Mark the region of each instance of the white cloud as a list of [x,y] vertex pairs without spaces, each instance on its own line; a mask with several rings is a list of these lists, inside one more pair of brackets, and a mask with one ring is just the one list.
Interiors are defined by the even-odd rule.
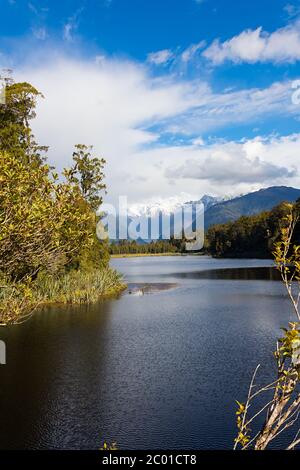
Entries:
[[[300,134],[295,134],[282,137],[275,136],[261,137],[239,142],[231,141],[220,141],[202,146],[185,145],[151,149],[141,151],[134,155],[135,161],[148,172],[147,166],[150,162],[160,162],[159,167],[151,169],[151,178],[148,183],[154,184],[158,194],[165,197],[188,190],[192,194],[211,194],[221,196],[229,194],[233,196],[274,185],[285,185],[300,187],[300,176],[298,172],[300,144]],[[144,198],[151,197],[150,193],[145,193]]]
[[64,25],[63,32],[63,39],[68,42],[71,42],[73,38],[72,36],[73,26],[71,23],[67,23]]
[[63,29],[63,37],[64,41],[69,42],[73,42],[74,40],[74,34],[76,31],[78,27],[80,16],[83,11],[84,7],[80,7],[82,8],[77,9],[73,15],[69,17],[66,23],[64,24]]
[[300,115],[300,106],[293,105],[292,100],[293,89],[291,81],[277,82],[264,89],[253,88],[248,89],[223,91],[225,93],[214,93],[208,86],[204,94],[199,93],[198,105],[194,107],[187,112],[168,120],[166,127],[169,132],[191,135],[214,130],[234,124],[253,123],[263,118],[278,116],[288,116],[292,118]]
[[264,32],[261,27],[254,30],[246,30],[223,43],[216,39],[203,53],[203,56],[210,60],[216,65],[221,64],[228,60],[236,63],[243,62],[249,63],[262,62],[291,63],[300,60],[300,22],[298,21],[283,28],[279,29],[272,33]]
[[39,40],[40,40],[44,41],[47,37],[47,33],[46,28],[42,27],[35,29],[33,29],[33,33],[35,37]]
[[[94,60],[72,59],[64,56],[54,57],[47,55],[48,62],[28,57],[28,63],[16,72],[16,79],[29,81],[44,93],[46,98],[39,103],[37,118],[33,123],[35,133],[40,144],[50,145],[49,161],[60,169],[70,163],[73,147],[77,143],[93,144],[95,153],[104,157],[107,161],[106,173],[109,192],[106,201],[112,201],[119,195],[128,195],[130,202],[137,202],[153,198],[153,194],[164,199],[185,192],[201,196],[204,192],[221,195],[234,192],[228,174],[233,170],[235,183],[234,188],[236,194],[260,187],[265,181],[271,184],[277,180],[283,183],[292,181],[300,187],[300,182],[294,168],[299,158],[300,136],[254,140],[242,143],[224,143],[208,144],[200,138],[205,130],[214,129],[226,125],[258,119],[268,113],[277,114],[300,111],[300,107],[292,106],[290,83],[278,83],[264,90],[228,91],[222,94],[215,94],[207,83],[197,80],[184,80],[172,75],[155,78],[146,67],[130,61],[117,59],[113,60],[103,56]],[[161,141],[166,131],[173,133],[176,140],[179,134],[188,134],[189,138],[176,145],[162,145]],[[183,172],[172,173],[171,169],[185,168],[188,161],[197,161],[194,175],[199,177],[187,179]],[[198,162],[207,162],[206,170],[198,170]],[[251,174],[252,163],[257,169]]]
[[38,13],[38,10],[34,4],[30,2],[28,2],[28,8],[36,15],[38,15],[39,11]]
[[202,137],[197,137],[199,138],[194,139],[192,143],[193,143],[194,146],[204,146],[205,144],[205,143]]
[[[171,178],[181,178],[190,179],[207,180],[215,184],[240,184],[244,183],[251,184],[256,183],[264,184],[266,183],[273,184],[278,181],[287,180],[299,176],[295,166],[290,166],[289,162],[283,161],[277,165],[268,158],[269,146],[274,147],[274,141],[264,143],[256,139],[245,143],[227,142],[208,146],[202,151],[194,152],[196,157],[187,159],[184,164],[176,168],[170,168],[166,170],[166,175]],[[285,146],[281,142],[281,147]]]
[[194,44],[191,45],[182,52],[181,56],[181,60],[185,63],[189,62],[194,58],[198,51],[204,48],[206,44],[206,42],[205,41],[201,41],[200,43]]
[[169,49],[165,49],[160,51],[149,53],[147,58],[148,62],[157,65],[163,65],[167,63],[174,58],[174,56],[173,52]]
[[197,57],[198,53],[202,49],[206,46],[206,41],[203,40],[198,43],[192,44],[190,46],[183,50],[180,48],[175,49],[174,51],[170,49],[166,49],[148,54],[147,59],[148,63],[156,65],[165,65],[171,62],[176,66],[179,67],[183,64],[187,64]]
[[[34,130],[40,143],[50,144],[49,160],[60,169],[69,163],[74,144],[79,143],[94,144],[95,153],[102,155],[107,159],[107,174],[110,194],[117,191],[124,194],[128,193],[137,198],[145,193],[145,179],[151,178],[153,161],[141,166],[136,160],[135,153],[146,145],[153,144],[160,135],[147,130],[148,126],[168,119],[172,116],[186,111],[197,104],[197,97],[193,95],[194,89],[187,83],[178,83],[168,78],[156,79],[147,75],[147,69],[129,61],[101,59],[100,63],[67,59],[62,57],[46,63],[38,62],[25,67],[16,74],[16,79],[31,81],[47,98],[39,103],[37,119],[33,122]],[[155,193],[155,185],[149,184],[147,191]]]
[[299,16],[300,12],[300,6],[298,5],[288,3],[284,6],[284,10],[287,14],[288,18],[294,18],[298,16]]

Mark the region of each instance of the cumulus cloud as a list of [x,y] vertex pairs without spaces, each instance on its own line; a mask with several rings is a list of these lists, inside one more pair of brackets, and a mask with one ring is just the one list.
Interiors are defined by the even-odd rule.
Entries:
[[224,42],[220,42],[220,40],[216,40],[203,52],[203,56],[210,60],[213,64],[218,65],[227,61],[231,61],[236,63],[243,62],[249,63],[262,62],[291,63],[300,60],[300,22],[297,21],[287,26],[270,33],[266,32],[260,27],[254,30],[246,30]]
[[[278,83],[264,90],[257,89],[232,91],[216,94],[207,83],[197,80],[184,80],[173,75],[153,76],[146,66],[128,60],[110,59],[104,55],[93,60],[74,59],[61,55],[55,56],[47,55],[47,62],[29,57],[26,64],[16,72],[16,80],[28,80],[44,93],[46,99],[39,102],[37,118],[33,123],[35,133],[39,142],[50,146],[49,157],[50,163],[61,169],[70,163],[74,143],[94,144],[94,153],[107,159],[106,172],[109,191],[106,201],[111,203],[119,195],[127,195],[132,203],[153,198],[154,194],[163,198],[187,191],[191,194],[213,193],[221,195],[232,191],[232,179],[236,181],[234,188],[237,193],[259,188],[264,181],[272,184],[276,180],[300,183],[294,167],[299,160],[300,137],[253,141],[242,143],[225,143],[207,144],[208,138],[202,139],[203,131],[242,121],[247,122],[256,112],[256,119],[270,113],[291,112],[290,83]],[[187,181],[187,161],[196,161],[194,176]],[[177,142],[176,146],[163,141],[165,136],[172,134]],[[258,168],[251,176],[247,176],[253,166]],[[202,162],[206,162],[206,169],[197,166]],[[181,141],[178,137],[183,134],[188,136]],[[223,180],[221,167],[225,170]],[[229,175],[230,171],[234,171],[234,177]],[[299,106],[293,107],[300,112]]]
[[[146,68],[130,61],[118,60],[84,61],[60,57],[45,63],[41,61],[36,64],[30,61],[30,65],[18,70],[16,79],[29,80],[47,97],[39,103],[37,117],[33,124],[39,142],[50,145],[49,160],[60,169],[69,164],[74,144],[79,143],[94,144],[94,152],[107,158],[107,175],[109,188],[113,191],[135,194],[136,198],[145,193],[145,180],[152,177],[151,168],[154,162],[150,161],[143,166],[135,155],[139,149],[152,144],[159,138],[159,134],[147,129],[155,123],[162,122],[179,113],[183,113],[197,104],[198,98],[194,93],[195,89],[188,83],[174,81],[167,77],[154,78],[149,75]],[[149,192],[153,192],[153,185],[149,184]]]
[[173,178],[208,180],[213,183],[222,184],[258,183],[275,182],[279,180],[291,178],[296,176],[297,172],[295,168],[289,170],[287,167],[276,165],[271,162],[265,161],[258,155],[249,155],[246,146],[231,142],[221,145],[212,147],[211,149],[206,149],[201,159],[188,159],[183,166],[175,168],[171,168],[166,171],[166,176]]

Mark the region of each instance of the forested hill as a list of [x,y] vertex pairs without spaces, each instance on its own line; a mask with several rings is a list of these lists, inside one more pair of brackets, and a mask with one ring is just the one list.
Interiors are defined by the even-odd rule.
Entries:
[[[266,211],[259,214],[248,216],[241,216],[237,221],[212,226],[207,230],[206,237],[206,249],[211,255],[219,257],[232,257],[267,258],[272,257],[272,253],[275,245],[280,238],[282,229],[288,216],[291,212],[291,207],[293,207],[293,212],[299,216],[300,210],[300,200],[292,205],[288,202],[284,202],[278,205],[270,211]],[[298,223],[295,229],[293,243],[300,244],[300,223]]]
[[300,189],[296,189],[291,187],[279,186],[275,186],[269,188],[260,190],[228,201],[221,202],[209,208],[205,214],[205,227],[206,229],[216,224],[222,224],[239,219],[241,216],[245,216],[258,214],[264,211],[268,211],[277,205],[284,201],[289,202],[294,202],[300,198]]

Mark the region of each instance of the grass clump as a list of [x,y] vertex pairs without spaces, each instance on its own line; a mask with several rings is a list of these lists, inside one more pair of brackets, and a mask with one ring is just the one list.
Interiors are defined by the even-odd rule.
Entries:
[[107,267],[100,270],[82,271],[72,271],[56,276],[40,273],[34,281],[27,279],[22,282],[13,283],[4,278],[0,279],[0,326],[5,326],[11,324],[20,324],[29,318],[37,308],[44,305],[59,304],[90,304],[95,303],[102,298],[119,294],[126,288],[121,275],[113,269]]
[[42,299],[42,303],[47,304],[51,303],[74,304],[89,304],[97,302],[100,298],[120,293],[126,287],[120,274],[116,271],[108,267],[100,270],[95,270],[87,272],[75,271],[56,277],[44,275],[38,276],[35,287],[37,295]]

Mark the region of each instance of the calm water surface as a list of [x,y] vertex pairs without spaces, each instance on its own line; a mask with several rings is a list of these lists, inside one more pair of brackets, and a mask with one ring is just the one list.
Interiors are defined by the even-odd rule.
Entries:
[[258,363],[262,364],[261,377],[265,380],[272,379],[274,341],[283,325],[293,318],[290,306],[269,260],[214,260],[207,257],[171,257],[114,259],[111,264],[124,274],[131,290],[118,299],[102,302],[91,307],[53,308],[35,315],[30,321],[22,325],[0,330],[0,338],[7,343],[7,366],[0,366],[0,448],[5,449],[98,449],[103,439],[116,440],[120,449],[188,448],[192,449],[231,448],[235,430],[235,399],[244,400],[251,374]]

